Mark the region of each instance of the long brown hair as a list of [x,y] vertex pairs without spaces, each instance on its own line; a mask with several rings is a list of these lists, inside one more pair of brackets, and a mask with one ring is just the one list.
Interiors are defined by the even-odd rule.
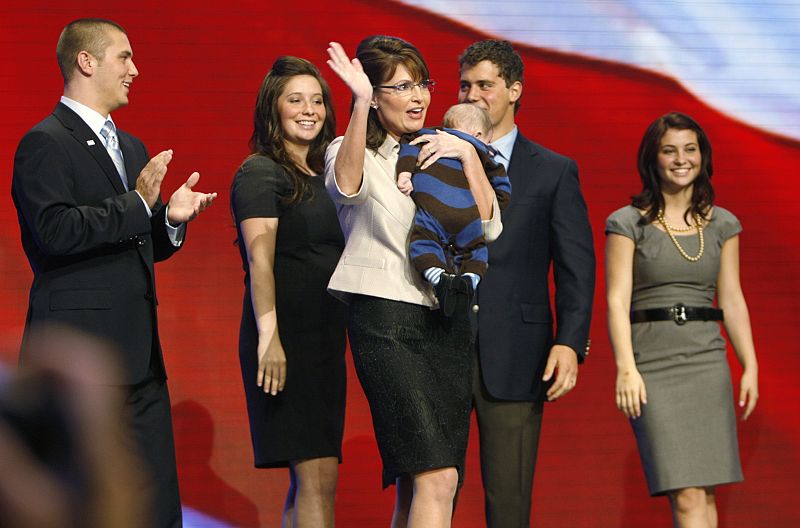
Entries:
[[661,181],[658,171],[658,155],[663,137],[668,129],[693,130],[696,134],[701,155],[701,164],[699,173],[693,184],[691,204],[684,214],[687,224],[689,215],[705,218],[714,202],[715,194],[710,180],[713,174],[712,147],[705,133],[698,123],[687,115],[679,112],[671,112],[661,116],[649,125],[641,141],[638,152],[638,170],[643,187],[639,194],[632,196],[632,206],[646,211],[643,220],[647,223],[655,221],[659,210],[664,209],[664,200],[661,190]]
[[324,157],[326,148],[335,135],[335,116],[328,85],[314,65],[305,59],[289,56],[282,56],[275,61],[264,79],[256,101],[253,122],[253,130],[249,143],[252,155],[269,157],[283,168],[292,179],[293,191],[286,203],[294,203],[306,196],[309,191],[309,177],[294,161],[285,147],[283,130],[278,109],[278,99],[291,78],[300,75],[308,75],[313,77],[320,83],[326,114],[322,129],[309,147],[306,162],[309,168],[319,175],[324,171]]
[[[379,35],[374,35],[363,39],[356,49],[356,55],[372,85],[378,85],[385,84],[394,74],[399,64],[405,66],[416,82],[429,78],[429,70],[427,65],[418,49],[410,43],[398,37]],[[386,138],[387,132],[380,121],[376,109],[370,108],[368,118],[366,142],[367,149],[377,150]],[[351,111],[353,105],[351,101]]]

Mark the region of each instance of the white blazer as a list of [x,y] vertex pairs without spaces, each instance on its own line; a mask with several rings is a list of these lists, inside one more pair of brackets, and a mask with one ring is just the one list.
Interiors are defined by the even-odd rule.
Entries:
[[[437,304],[431,287],[413,266],[408,254],[408,243],[416,209],[413,200],[397,189],[395,170],[400,144],[389,135],[377,151],[366,150],[361,188],[354,195],[346,195],[339,188],[335,178],[334,165],[343,137],[339,136],[328,146],[325,162],[325,181],[328,192],[336,205],[339,219],[346,241],[345,248],[327,288],[332,294],[347,302],[349,294],[361,294],[432,307]],[[486,241],[496,240],[502,230],[498,205],[495,197],[492,219],[483,222]]]

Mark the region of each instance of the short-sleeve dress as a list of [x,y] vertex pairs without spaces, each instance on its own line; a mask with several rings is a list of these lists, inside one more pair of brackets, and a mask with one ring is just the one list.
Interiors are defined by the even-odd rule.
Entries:
[[[285,467],[293,460],[333,456],[341,458],[346,389],[345,346],[346,306],[327,292],[327,284],[343,250],[344,242],[334,205],[325,189],[323,177],[310,177],[311,194],[298,203],[287,205],[284,199],[292,194],[292,181],[281,167],[265,156],[252,156],[245,161],[235,175],[231,189],[231,207],[237,227],[238,243],[245,274],[245,289],[240,328],[239,353],[256,468]],[[239,225],[243,220],[260,217],[279,218],[276,242],[274,267],[277,318],[280,338],[287,358],[287,376],[284,390],[275,396],[267,395],[256,385],[258,335],[251,299],[249,265]]]
[[[632,342],[636,365],[644,380],[648,397],[640,418],[630,420],[636,439],[650,494],[657,495],[687,487],[706,487],[743,480],[739,457],[731,376],[726,356],[726,345],[717,321],[689,321],[681,326],[670,320],[631,324]],[[685,306],[709,307],[713,305],[720,265],[720,252],[724,242],[741,231],[741,225],[734,215],[721,207],[714,207],[711,218],[704,230],[705,248],[700,261],[690,262],[680,254],[666,232],[649,223],[640,223],[642,216],[634,207],[628,206],[613,212],[606,221],[606,232],[626,236],[635,242],[631,310],[669,307],[682,302]],[[678,241],[689,255],[696,255],[699,249],[698,233],[678,237]]]

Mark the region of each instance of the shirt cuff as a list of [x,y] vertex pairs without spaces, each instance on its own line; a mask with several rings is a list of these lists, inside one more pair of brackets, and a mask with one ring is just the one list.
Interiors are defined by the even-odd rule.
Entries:
[[135,191],[140,198],[145,208],[148,215],[148,219],[152,217],[152,212],[150,208],[147,204],[147,203],[143,197],[139,192],[140,191]]
[[338,182],[334,175],[333,180],[334,184],[337,191],[343,198],[351,199],[358,198],[361,194],[364,188],[364,176],[362,172],[362,179],[359,188],[355,193],[351,194],[347,194],[342,191],[338,184]]
[[502,232],[503,228],[500,213],[500,209],[496,194],[493,198],[492,209],[492,217],[488,220],[482,220],[482,224],[484,235],[486,242],[492,242],[498,238]]
[[165,224],[167,233],[170,240],[174,247],[180,247],[184,241],[186,225],[182,223],[175,227],[170,224],[168,220],[168,206],[167,204],[165,214]]

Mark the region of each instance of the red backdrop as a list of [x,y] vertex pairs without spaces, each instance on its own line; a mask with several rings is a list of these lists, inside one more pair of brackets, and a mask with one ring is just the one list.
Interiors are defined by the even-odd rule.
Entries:
[[[62,91],[54,50],[59,31],[68,21],[85,15],[115,19],[128,30],[140,76],[132,87],[130,107],[113,114],[120,127],[141,137],[152,153],[171,147],[176,152],[163,191],[168,196],[193,169],[201,171],[201,189],[219,191],[218,203],[190,226],[186,249],[158,267],[161,330],[170,377],[183,505],[237,526],[277,526],[287,482],[285,470],[254,470],[236,349],[242,290],[242,274],[228,207],[229,182],[247,150],[252,108],[261,80],[276,56],[291,53],[316,62],[332,85],[341,134],[346,125],[349,94],[325,64],[327,42],[338,39],[351,54],[360,38],[375,33],[395,34],[416,43],[428,61],[438,86],[429,113],[431,125],[457,97],[457,54],[484,34],[389,2],[258,2],[233,0],[216,7],[189,2],[142,2],[124,7],[98,1],[4,4],[0,11],[0,94],[5,107],[0,145],[0,359],[15,362],[24,319],[31,274],[23,254],[10,189],[14,149],[24,132],[51,111]],[[752,317],[761,375],[761,399],[755,415],[738,429],[746,482],[718,490],[722,526],[793,526],[800,522],[790,479],[800,472],[800,425],[794,380],[798,367],[798,225],[793,216],[800,143],[769,136],[714,111],[667,78],[622,66],[520,47],[526,66],[525,92],[517,123],[526,135],[577,160],[595,234],[595,247],[602,264],[604,219],[638,189],[634,155],[644,127],[657,116],[674,108],[691,114],[703,125],[714,144],[718,201],[742,220],[742,281]],[[631,431],[613,403],[614,365],[605,330],[603,269],[600,263],[592,333],[593,347],[576,389],[562,401],[547,406],[535,485],[533,518],[540,527],[671,526],[666,499],[649,500]],[[336,515],[339,526],[387,526],[394,496],[380,490],[380,464],[368,410],[350,359],[347,418]],[[475,434],[470,443],[467,476],[453,525],[460,527],[483,526],[482,497]],[[731,354],[736,389],[740,370]]]

